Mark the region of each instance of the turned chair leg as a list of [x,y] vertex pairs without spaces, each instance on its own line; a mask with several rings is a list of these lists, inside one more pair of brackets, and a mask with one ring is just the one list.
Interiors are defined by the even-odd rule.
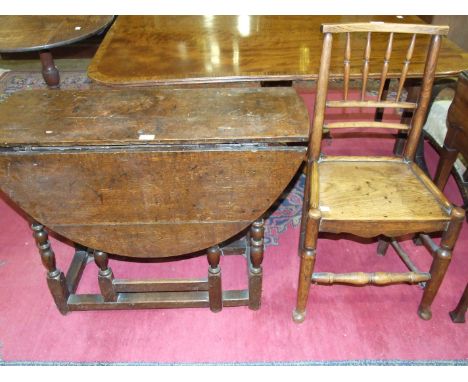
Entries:
[[314,269],[316,253],[316,247],[318,236],[319,225],[321,217],[321,212],[317,209],[311,209],[307,215],[306,218],[304,241],[304,246],[301,250],[301,256],[299,277],[298,284],[296,308],[293,312],[293,319],[296,323],[300,323],[304,321],[306,314],[306,309],[313,270]]
[[[309,176],[306,176],[305,184],[304,188],[303,205],[301,218],[300,229],[299,246],[298,251],[298,255],[300,258],[304,244],[304,240],[306,228],[306,218],[308,211],[308,209],[304,206],[308,206],[310,197],[309,198],[310,190],[310,185]],[[307,175],[310,171],[310,165],[307,165],[306,169],[306,173]]]
[[115,291],[113,283],[114,276],[112,270],[108,265],[108,254],[104,252],[100,251],[94,251],[94,259],[96,264],[99,268],[98,277],[99,286],[103,297],[105,302],[113,302],[117,301],[117,294]]
[[465,316],[468,306],[468,283],[465,288],[464,292],[457,306],[454,311],[450,312],[450,316],[453,322],[456,323],[465,323]]
[[390,244],[390,239],[385,237],[383,237],[378,239],[377,254],[380,256],[385,256],[387,251]]
[[222,310],[222,293],[221,270],[219,264],[220,262],[221,250],[218,246],[214,246],[208,249],[207,254],[209,264],[208,275],[209,304],[211,312],[218,312]]
[[250,231],[250,254],[249,277],[249,308],[253,310],[257,310],[260,308],[262,288],[262,269],[261,265],[263,260],[264,250],[264,219],[259,219],[252,224]]
[[431,319],[432,315],[431,309],[431,305],[439,289],[451,260],[452,254],[452,250],[455,244],[462,226],[464,216],[464,212],[461,208],[455,207],[452,211],[451,220],[447,229],[443,234],[441,241],[440,247],[436,252],[430,269],[431,279],[427,282],[421,302],[418,309],[418,314],[422,319],[427,320]]
[[56,266],[55,254],[52,249],[48,238],[48,234],[43,225],[35,221],[31,226],[34,238],[40,254],[42,263],[47,270],[47,283],[56,305],[60,312],[65,315],[69,311],[67,302],[69,296],[69,292],[66,284],[66,280],[65,276]]

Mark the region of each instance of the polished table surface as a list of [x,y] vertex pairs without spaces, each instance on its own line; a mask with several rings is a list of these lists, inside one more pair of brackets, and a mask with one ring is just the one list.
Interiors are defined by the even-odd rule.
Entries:
[[81,40],[98,32],[107,26],[113,20],[113,16],[0,16],[0,53],[13,52],[21,52],[48,49],[72,43]]
[[[291,80],[317,79],[322,43],[321,23],[380,21],[389,22],[424,23],[418,16],[406,16],[402,19],[395,16],[119,16],[103,41],[88,70],[89,77],[97,82],[109,85],[153,85],[193,83]],[[436,72],[439,77],[454,75],[468,68],[468,55],[450,40],[444,39]],[[393,52],[390,62],[389,77],[399,77],[411,35],[397,35],[395,39]],[[370,77],[380,77],[387,40],[377,32],[373,37],[370,71]],[[409,72],[408,77],[422,78],[427,41],[418,37]],[[363,52],[366,34],[352,41],[351,76],[361,77]],[[344,35],[336,40],[331,66],[331,77],[341,77],[343,70]]]

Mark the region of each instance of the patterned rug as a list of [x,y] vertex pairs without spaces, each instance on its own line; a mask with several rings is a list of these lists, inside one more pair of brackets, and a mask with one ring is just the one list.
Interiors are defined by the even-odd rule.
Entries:
[[[305,176],[301,175],[295,179],[282,196],[270,209],[266,214],[267,219],[265,227],[265,245],[268,246],[272,245],[277,247],[280,234],[284,232],[289,227],[296,227],[300,222]],[[13,93],[23,90],[40,89],[45,89],[47,88],[41,74],[37,72],[31,72],[9,71],[0,76],[0,103]],[[70,71],[61,71],[61,89],[84,89],[103,87],[94,83],[88,78],[84,72]]]

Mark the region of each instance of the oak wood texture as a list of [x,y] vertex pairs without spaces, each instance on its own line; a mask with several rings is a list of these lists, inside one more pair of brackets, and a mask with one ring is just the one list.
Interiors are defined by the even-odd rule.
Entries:
[[[398,19],[394,16],[119,16],[104,39],[88,70],[89,77],[97,82],[109,85],[135,85],[254,81],[301,80],[317,79],[319,71],[319,57],[321,36],[320,27],[322,23],[341,23],[379,21],[391,23],[423,24],[409,27],[415,34],[417,30],[438,31],[437,27],[424,25],[421,19],[415,16],[407,16],[403,19]],[[449,40],[445,40],[440,55],[436,76],[455,75],[468,68],[468,55]],[[394,36],[393,53],[388,66],[387,78],[399,78],[411,36],[399,34]],[[384,55],[388,46],[388,38],[381,32],[373,36],[368,78],[380,78]],[[345,49],[346,33],[337,35],[333,52],[330,73],[332,78],[343,78],[343,53]],[[417,39],[408,77],[422,78],[427,38]],[[367,34],[360,34],[351,42],[352,58],[363,57]],[[349,78],[361,78],[362,61],[355,60],[349,65]]]
[[[413,229],[409,224],[418,221],[432,229],[437,223],[442,230],[450,219],[448,201],[439,194],[435,194],[425,186],[427,179],[421,179],[419,175],[412,171],[411,166],[403,162],[378,161],[354,160],[335,160],[331,157],[319,162],[318,168],[319,178],[319,208],[322,215],[320,228],[327,231],[338,233],[340,228],[344,229],[348,232],[370,237],[380,234],[386,234],[392,236],[405,233]],[[391,232],[384,232],[386,225]],[[367,226],[363,230],[364,222]],[[345,227],[340,223],[345,222]]]
[[37,90],[15,93],[0,105],[0,142],[2,146],[36,145],[41,146],[103,145],[185,144],[259,142],[295,142],[307,140],[308,115],[302,101],[293,88],[276,88],[246,89],[137,89],[71,91],[52,92],[44,90]]
[[76,15],[72,16],[0,16],[0,53],[15,52],[22,52],[49,49],[79,41],[97,33],[110,24],[113,20],[113,16],[81,16]]
[[305,150],[301,148],[262,148],[241,146],[228,151],[223,147],[216,149],[178,149],[136,151],[129,148],[115,150],[77,151],[54,150],[23,152],[0,152],[0,183],[3,192],[30,215],[54,231],[81,245],[110,253],[133,257],[168,257],[198,251],[226,240],[244,229],[267,210],[281,194],[303,161]]
[[[414,162],[414,154],[428,107],[442,35],[447,33],[447,27],[420,28],[416,25],[380,24],[370,23],[366,25],[353,24],[324,26],[323,46],[312,129],[308,152],[307,185],[301,227],[300,251],[301,261],[299,273],[296,307],[293,313],[294,322],[302,322],[305,318],[310,282],[327,284],[342,283],[353,285],[387,285],[397,283],[425,283],[425,289],[418,311],[420,318],[431,319],[431,305],[437,293],[451,259],[451,253],[460,231],[464,214],[462,210],[452,205],[430,179]],[[366,127],[363,122],[326,123],[327,96],[332,52],[336,49],[333,43],[336,34],[346,34],[352,43],[355,33],[367,31],[366,49],[363,56],[362,104],[364,99],[368,68],[368,61],[376,33],[387,32],[390,36],[387,41],[392,41],[401,33],[412,33],[411,42],[406,50],[405,63],[402,69],[402,82],[413,64],[411,60],[421,33],[431,34],[420,95],[410,123],[406,126],[409,130],[409,137],[403,157],[337,156],[326,156],[320,152],[323,128]],[[360,272],[340,274],[326,273],[313,273],[318,239],[321,232],[338,234],[347,233],[362,237],[379,237],[377,253],[384,256],[390,242],[410,272],[403,273],[383,272],[366,273]],[[412,233],[426,233],[443,231],[442,239],[439,247],[428,238],[434,259],[429,273],[420,272],[396,241],[396,237]],[[383,83],[387,79],[388,59],[396,55],[396,45],[389,42],[385,54],[380,78]],[[367,127],[400,129],[405,125],[379,122],[369,122]],[[354,103],[347,101],[347,85],[345,80],[342,107],[355,107]],[[349,64],[349,48],[344,53],[344,71]],[[383,108],[386,104],[379,101],[379,106]],[[380,89],[386,88],[382,83]]]
[[[210,89],[160,90],[126,89],[111,91],[31,91],[16,93],[0,105],[0,141],[3,147],[0,153],[2,190],[38,221],[81,245],[113,254],[141,257],[166,257],[197,251],[224,241],[246,227],[268,209],[279,196],[297,170],[303,160],[305,148],[297,146],[264,146],[270,143],[308,140],[308,115],[297,94],[290,88],[260,89]],[[218,146],[198,146],[218,141]],[[167,146],[183,142],[186,146]],[[238,141],[246,145],[226,144]]]

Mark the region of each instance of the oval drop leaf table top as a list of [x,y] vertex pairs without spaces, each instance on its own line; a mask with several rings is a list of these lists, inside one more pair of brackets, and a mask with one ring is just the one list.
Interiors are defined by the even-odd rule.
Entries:
[[97,33],[109,25],[115,16],[0,16],[0,53],[33,51],[47,49],[69,44],[84,39]]
[[[418,16],[407,16],[400,18],[393,16],[119,16],[106,35],[88,69],[88,76],[97,82],[109,85],[162,85],[225,82],[304,80],[316,79],[318,75],[323,36],[320,29],[322,23],[379,22],[419,24],[425,24]],[[449,39],[444,38],[438,62],[437,73],[439,77],[455,75],[468,68],[468,55]],[[396,78],[400,75],[411,35],[395,35],[394,47],[389,66],[389,77]],[[369,76],[380,78],[387,42],[386,36],[374,32],[373,37]],[[407,77],[422,78],[428,39],[418,37]],[[366,33],[352,40],[351,77],[361,77]],[[336,36],[331,64],[331,78],[343,78],[343,57],[345,36]]]
[[132,257],[169,257],[198,251],[225,241],[240,232],[261,216],[280,196],[304,161],[309,130],[309,120],[306,108],[293,88],[271,88],[201,89],[136,89],[132,88],[95,90],[32,90],[15,93],[0,104],[0,187],[2,192],[33,218],[51,230],[83,246],[114,254]]

